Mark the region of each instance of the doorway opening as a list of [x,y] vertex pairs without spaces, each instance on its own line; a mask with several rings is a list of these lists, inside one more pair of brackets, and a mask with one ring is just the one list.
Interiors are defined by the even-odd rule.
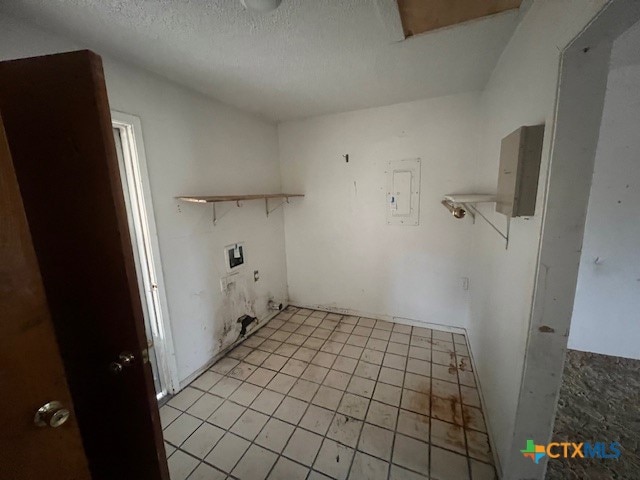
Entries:
[[[562,52],[549,172],[547,176],[547,190],[537,264],[533,302],[525,355],[525,362],[510,455],[504,470],[504,478],[544,478],[549,456],[543,457],[538,464],[531,461],[524,461],[521,449],[528,439],[534,439],[537,443],[548,444],[552,438],[562,381],[570,328],[575,328],[572,323],[581,257],[589,253],[584,251],[585,229],[609,76],[612,46],[615,40],[640,19],[640,3],[629,0],[615,0],[608,3],[589,24]],[[602,324],[610,328],[610,318],[601,318]],[[593,258],[590,263],[595,267],[602,259]],[[616,194],[610,201],[617,201],[620,197]],[[607,389],[604,383],[599,393]],[[625,144],[621,141],[617,141],[618,147]]]
[[152,369],[157,399],[161,400],[178,389],[178,381],[166,300],[159,249],[149,182],[139,118],[128,114],[112,111],[112,125],[119,165],[135,262],[137,280],[143,308],[148,349],[148,356]]

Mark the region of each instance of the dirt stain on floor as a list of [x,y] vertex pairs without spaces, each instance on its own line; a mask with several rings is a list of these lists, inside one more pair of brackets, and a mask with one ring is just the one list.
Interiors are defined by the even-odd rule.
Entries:
[[456,357],[454,352],[449,352],[450,359],[448,371],[449,374],[454,374],[458,371]]
[[447,423],[444,431],[436,431],[432,432],[432,437],[436,445],[439,443],[446,447],[462,453],[466,450],[466,447],[464,433],[462,427],[452,424]]
[[484,432],[486,429],[485,424],[482,413],[478,408],[471,407],[464,405],[462,408],[462,413],[465,424],[465,427]]
[[407,397],[406,403],[404,402],[403,408],[424,415],[428,415],[430,406],[429,396],[424,394],[416,393],[412,395]]
[[458,369],[459,367],[460,371],[471,371],[472,369],[470,368],[467,360],[466,357],[461,357],[458,364]]
[[444,398],[436,396],[431,396],[431,416],[438,419],[458,425],[463,425],[462,420],[462,412],[460,404],[457,398],[453,397]]

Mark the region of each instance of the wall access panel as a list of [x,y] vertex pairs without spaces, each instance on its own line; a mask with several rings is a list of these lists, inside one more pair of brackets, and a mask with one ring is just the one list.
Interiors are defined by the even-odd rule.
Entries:
[[391,160],[388,165],[387,176],[388,180],[387,197],[387,225],[408,225],[415,226],[419,224],[420,180],[421,159]]

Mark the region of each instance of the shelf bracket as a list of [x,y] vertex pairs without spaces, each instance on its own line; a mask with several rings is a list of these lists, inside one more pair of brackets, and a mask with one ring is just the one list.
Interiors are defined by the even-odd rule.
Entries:
[[[504,233],[495,225],[484,215],[473,205],[469,204],[464,206],[469,208],[473,210],[473,213],[478,215],[486,221],[505,241],[505,250],[508,249],[509,244],[510,224],[510,220],[511,220],[509,216],[506,217],[506,234]],[[473,217],[475,223],[475,215]]]
[[[217,225],[218,220],[222,217],[217,217],[217,213],[216,206],[217,202],[211,202],[212,207],[212,211],[213,225]],[[235,202],[237,207],[242,207],[241,200],[236,200]],[[224,215],[225,214],[221,215],[224,216]]]
[[270,214],[284,205],[290,203],[289,201],[289,197],[285,197],[285,201],[284,201],[280,203],[274,208],[270,210],[269,211],[268,198],[265,198],[265,207],[266,215],[268,218]]

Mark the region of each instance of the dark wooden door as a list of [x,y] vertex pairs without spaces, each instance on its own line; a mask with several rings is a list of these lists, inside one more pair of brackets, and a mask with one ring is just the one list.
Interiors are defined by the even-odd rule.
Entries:
[[109,107],[100,57],[88,50],[0,63],[0,109],[33,242],[85,449],[93,479],[169,479],[151,369],[147,357],[145,332],[114,142]]
[[[0,433],[0,477],[16,480],[43,478],[54,480],[86,480],[90,478],[81,438],[73,409],[73,404],[66,380],[62,361],[55,338],[41,277],[38,267],[2,122],[0,117]],[[44,419],[44,425],[35,425],[35,414],[40,408],[53,401],[59,402],[69,413],[68,419],[60,425],[61,419]]]

